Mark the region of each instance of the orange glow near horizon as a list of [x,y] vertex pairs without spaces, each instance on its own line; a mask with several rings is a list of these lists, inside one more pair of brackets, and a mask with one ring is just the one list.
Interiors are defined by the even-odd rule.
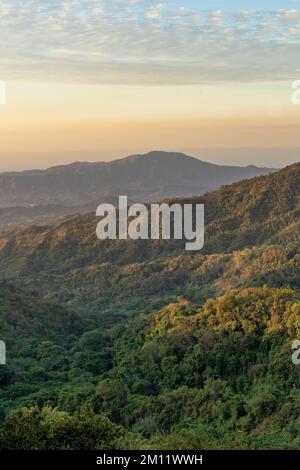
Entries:
[[18,169],[35,167],[44,168],[53,164],[62,164],[70,160],[65,154],[75,152],[79,160],[90,160],[90,153],[94,154],[93,159],[108,160],[124,156],[129,153],[144,152],[155,149],[180,151],[199,150],[203,148],[237,148],[244,147],[256,149],[265,148],[300,148],[300,106],[291,105],[291,82],[218,84],[190,86],[127,86],[73,85],[54,83],[38,83],[14,82],[7,85],[7,104],[0,107],[0,170]]

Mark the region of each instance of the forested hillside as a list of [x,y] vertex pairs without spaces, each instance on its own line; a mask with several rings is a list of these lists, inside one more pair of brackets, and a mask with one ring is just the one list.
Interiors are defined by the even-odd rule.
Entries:
[[[192,200],[206,203],[206,241],[204,251],[187,253],[182,242],[136,241],[99,242],[95,236],[96,220],[93,215],[71,217],[62,222],[45,227],[31,227],[16,233],[3,234],[0,241],[0,270],[3,281],[0,287],[0,339],[7,340],[8,364],[0,369],[1,448],[152,448],[165,449],[242,448],[300,448],[299,382],[300,369],[291,362],[291,341],[300,338],[300,249],[299,214],[300,165],[296,164],[276,173],[235,184]],[[25,429],[30,429],[30,438],[24,438]]]
[[[1,370],[1,415],[3,420],[0,447],[7,448],[24,445],[28,448],[87,447],[108,448],[110,432],[114,434],[117,448],[201,449],[206,448],[299,448],[299,388],[300,370],[291,363],[291,341],[300,334],[300,295],[291,290],[262,288],[234,292],[206,303],[201,309],[183,299],[154,313],[138,315],[126,325],[118,325],[106,330],[94,329],[72,335],[65,326],[66,341],[55,339],[39,341],[34,333],[31,341],[18,338],[19,350],[13,350],[9,365]],[[83,433],[86,426],[95,436],[78,435],[78,427]],[[33,434],[25,439],[23,433],[27,427]],[[109,434],[103,434],[103,425]],[[8,413],[17,407],[19,411]]]
[[99,241],[95,234],[97,220],[94,215],[73,216],[60,223],[44,227],[31,227],[15,233],[3,234],[0,240],[0,277],[9,278],[38,291],[49,298],[67,302],[70,306],[100,313],[107,311],[115,315],[124,311],[140,310],[165,303],[180,295],[184,295],[198,302],[226,291],[231,288],[255,285],[288,286],[297,287],[299,279],[300,202],[299,198],[300,176],[300,163],[276,173],[228,186],[199,198],[184,201],[205,204],[206,224],[204,249],[199,252],[186,253],[183,241],[157,241],[137,240]]

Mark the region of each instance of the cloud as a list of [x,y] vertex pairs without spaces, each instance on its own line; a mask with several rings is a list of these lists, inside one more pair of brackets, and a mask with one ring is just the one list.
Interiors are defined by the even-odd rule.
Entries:
[[225,12],[218,10],[208,12],[178,4],[172,8],[172,2],[151,0],[55,0],[48,1],[30,0],[0,0],[0,57],[1,79],[19,79],[112,84],[158,84],[197,83],[221,81],[276,80],[293,77],[298,66],[300,35],[300,10],[280,10],[270,11],[238,10],[234,12]]
[[223,22],[225,18],[225,14],[224,12],[220,10],[216,10],[211,13],[211,20],[216,23],[220,24],[223,23]]
[[276,14],[276,16],[280,18],[281,20],[290,21],[299,20],[300,18],[300,10],[294,9],[292,10],[278,10]]
[[145,17],[149,19],[160,19],[165,5],[162,3],[160,3],[156,5],[151,7],[147,10],[146,9]]

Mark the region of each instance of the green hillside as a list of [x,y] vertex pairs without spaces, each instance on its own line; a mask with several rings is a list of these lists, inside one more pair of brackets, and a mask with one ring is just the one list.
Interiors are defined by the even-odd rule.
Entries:
[[[203,253],[226,252],[263,243],[270,240],[277,241],[283,236],[292,239],[294,235],[299,235],[298,225],[300,212],[299,187],[300,183],[300,162],[277,172],[233,184],[197,198],[174,200],[180,203],[204,203],[206,207],[206,241]],[[23,270],[27,273],[32,269],[64,269],[63,261],[68,260],[67,268],[88,261],[88,256],[96,262],[112,261],[119,264],[142,261],[162,255],[172,254],[177,250],[183,250],[184,244],[180,242],[169,243],[143,241],[139,244],[125,241],[99,242],[95,236],[96,218],[92,215],[79,216],[78,215],[56,224],[44,227],[24,229],[1,237],[1,262],[10,262],[11,269],[19,272]],[[16,257],[21,258],[21,252],[27,263],[13,263]],[[47,259],[41,259],[45,251],[51,256]],[[33,255],[32,261],[30,265],[28,257]]]
[[[118,426],[117,445],[141,448],[258,448],[299,448],[299,398],[300,370],[291,363],[291,341],[300,334],[300,295],[289,289],[254,289],[232,292],[207,303],[200,308],[182,299],[151,314],[138,316],[122,326],[118,325],[104,332],[100,329],[70,334],[66,326],[65,333],[69,340],[61,344],[55,340],[35,342],[19,339],[20,350],[13,350],[13,356],[5,370],[1,372],[1,386],[0,398],[3,436],[1,446],[17,445],[19,426],[44,426],[43,420],[49,415],[57,427],[60,419],[73,420],[73,424],[90,419],[98,431],[100,417],[106,416],[108,427]],[[20,408],[19,412],[8,413],[13,408]],[[26,411],[23,406],[37,408]],[[44,447],[50,445],[45,437]],[[8,440],[6,429],[10,432]]]
[[0,240],[0,276],[40,293],[48,299],[63,303],[76,310],[85,318],[90,317],[100,325],[110,325],[133,314],[151,311],[175,300],[178,294],[198,304],[232,289],[253,286],[290,287],[298,289],[300,279],[299,226],[299,204],[298,191],[300,179],[300,165],[297,164],[273,174],[241,182],[190,201],[206,203],[206,240],[204,249],[199,252],[187,253],[181,241],[110,241],[100,242],[95,236],[96,218],[92,215],[70,217],[62,222],[46,227],[30,227],[17,233],[3,234]]
[[[291,362],[291,341],[300,338],[300,249],[299,214],[300,163],[275,173],[234,184],[190,201],[206,203],[206,243],[203,251],[186,253],[182,242],[122,241],[100,242],[95,236],[96,220],[92,215],[70,217],[62,222],[45,227],[31,227],[15,233],[3,234],[0,240],[0,271],[3,281],[0,286],[0,338],[8,343],[8,364],[0,369],[0,419],[2,423],[0,448],[13,448],[18,445],[28,448],[73,448],[66,435],[72,435],[77,448],[109,448],[108,436],[113,435],[111,446],[119,448],[199,449],[208,448],[299,448],[299,368]],[[88,428],[97,439],[81,440],[74,430]],[[49,429],[62,434],[62,423],[67,432],[61,442],[52,436]],[[33,429],[33,440],[23,440],[23,429]]]

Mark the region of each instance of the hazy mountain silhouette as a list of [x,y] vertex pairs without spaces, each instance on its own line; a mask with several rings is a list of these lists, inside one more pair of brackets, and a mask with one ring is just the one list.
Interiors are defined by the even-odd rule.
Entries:
[[120,195],[125,194],[132,200],[143,202],[156,201],[167,198],[198,195],[217,188],[222,185],[268,173],[275,170],[251,166],[245,167],[221,166],[205,162],[180,153],[162,152],[157,151],[142,155],[135,155],[111,162],[84,163],[80,162],[50,168],[46,170],[39,170],[5,173],[0,174],[0,207],[40,205],[55,205],[73,207],[88,205],[95,202],[95,208],[100,202],[113,200]]
[[[213,255],[217,253],[228,253],[256,246],[278,244],[286,246],[300,237],[300,208],[299,204],[300,172],[300,162],[275,173],[232,184],[198,197],[177,199],[177,203],[205,203],[205,244],[199,255]],[[100,242],[94,234],[98,218],[92,213],[83,215],[76,214],[56,223],[43,227],[30,227],[0,236],[0,273],[31,273],[57,269],[61,272],[85,267],[90,264],[112,263],[118,265],[147,262],[162,257],[170,257],[182,254],[186,256],[184,240],[171,240],[167,241],[153,240],[115,240]]]

